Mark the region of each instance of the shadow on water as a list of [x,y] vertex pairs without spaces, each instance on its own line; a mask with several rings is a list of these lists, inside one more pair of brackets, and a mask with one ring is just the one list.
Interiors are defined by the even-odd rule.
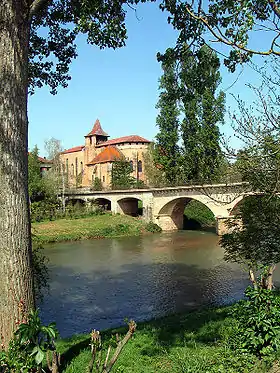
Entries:
[[190,218],[187,218],[184,214],[183,216],[183,230],[202,231],[208,232],[211,233],[216,233],[216,228],[214,224],[214,222],[212,226],[202,226],[202,224],[198,221],[194,219]]
[[45,324],[55,320],[63,338],[78,333],[86,333],[95,328],[100,330],[123,325],[126,318],[132,318],[137,322],[174,313],[178,313],[199,308],[205,306],[210,306],[227,304],[235,301],[241,297],[247,282],[239,271],[221,266],[218,271],[220,276],[216,276],[217,270],[199,268],[195,265],[156,263],[158,264],[134,264],[124,265],[121,273],[115,275],[108,271],[97,271],[80,274],[75,273],[69,268],[51,266],[51,270],[56,272],[49,295],[46,295],[45,300],[41,307],[42,318]]
[[[223,253],[217,245],[218,237],[208,233],[183,231],[170,234],[153,235],[144,237],[57,244],[46,248],[46,253],[50,260],[50,291],[41,307],[41,313],[44,324],[55,321],[62,337],[69,337],[75,334],[88,333],[93,329],[102,330],[122,326],[126,318],[132,318],[138,323],[138,330],[145,329],[150,336],[152,343],[159,344],[167,349],[172,345],[185,343],[185,333],[192,333],[210,321],[223,319],[226,315],[226,311],[210,310],[211,306],[229,304],[241,298],[244,290],[248,283],[247,276],[237,267],[226,264],[223,260]],[[88,349],[89,340],[84,336],[76,336],[74,341],[64,343],[63,365],[67,364],[84,349]],[[201,340],[214,340],[218,332],[212,328],[209,332],[200,335]],[[162,318],[143,325],[141,321]],[[191,311],[204,308],[199,314]],[[174,313],[179,317],[167,317]]]

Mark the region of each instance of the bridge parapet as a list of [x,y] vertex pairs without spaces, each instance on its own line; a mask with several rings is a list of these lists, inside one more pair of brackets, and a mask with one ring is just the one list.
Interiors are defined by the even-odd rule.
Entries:
[[213,213],[217,221],[217,234],[224,232],[226,228],[224,222],[229,216],[234,206],[243,199],[245,195],[250,194],[249,183],[232,183],[230,184],[216,184],[181,186],[175,187],[115,190],[94,191],[89,188],[80,188],[73,190],[66,191],[64,195],[67,200],[83,199],[86,202],[103,199],[108,200],[111,206],[112,213],[120,213],[135,214],[137,205],[136,201],[142,201],[143,211],[143,218],[148,221],[152,220],[165,230],[183,229],[183,216],[185,205],[192,199],[199,201],[209,208]]

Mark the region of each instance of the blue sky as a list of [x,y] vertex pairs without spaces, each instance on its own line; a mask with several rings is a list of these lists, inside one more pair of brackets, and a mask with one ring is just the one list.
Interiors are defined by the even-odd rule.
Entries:
[[[161,68],[156,59],[157,51],[164,52],[166,48],[174,46],[176,39],[176,33],[167,22],[167,15],[159,10],[157,4],[153,3],[139,4],[137,11],[137,18],[132,10],[128,10],[127,24],[128,38],[126,47],[116,50],[100,50],[95,47],[87,45],[85,37],[81,36],[78,40],[78,58],[71,64],[71,74],[72,78],[67,89],[59,89],[58,94],[52,97],[47,88],[38,89],[35,94],[29,98],[29,150],[37,144],[41,155],[46,155],[44,149],[44,141],[52,137],[62,140],[63,149],[84,144],[84,137],[91,129],[96,119],[99,118],[103,128],[112,138],[128,135],[136,134],[152,140],[157,133],[156,120],[157,112],[155,108],[158,97],[158,81],[161,75]],[[240,68],[235,74],[231,74],[222,66],[221,71],[223,79],[221,89],[225,90],[227,95],[227,106],[234,110],[235,102],[231,94],[240,95],[244,100],[251,101],[250,93],[244,83],[258,81],[259,77],[247,65],[239,76]],[[220,132],[231,133],[228,118],[225,123]]]

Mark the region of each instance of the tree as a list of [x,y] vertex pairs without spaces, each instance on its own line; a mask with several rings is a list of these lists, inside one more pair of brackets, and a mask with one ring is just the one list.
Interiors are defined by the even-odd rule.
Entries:
[[180,94],[182,102],[183,121],[181,126],[182,140],[183,145],[182,150],[183,163],[182,170],[184,174],[184,180],[204,182],[214,181],[217,177],[222,161],[222,154],[220,146],[220,133],[218,124],[223,123],[225,99],[225,94],[222,92],[216,93],[222,78],[219,71],[220,65],[219,60],[216,54],[205,45],[197,53],[193,53],[187,47],[180,61]]
[[223,160],[220,144],[220,133],[218,125],[223,122],[224,112],[225,96],[223,92],[216,93],[221,79],[219,71],[220,64],[217,55],[206,46],[201,47],[199,51],[192,53],[186,45],[179,55],[174,49],[168,49],[164,55],[158,55],[158,58],[166,69],[162,78],[161,87],[165,88],[160,97],[161,112],[158,118],[160,125],[160,131],[157,137],[157,142],[155,162],[161,166],[168,183],[184,182],[209,182],[217,179]]
[[[276,265],[280,260],[280,251],[279,247],[280,239],[280,232],[279,228],[280,220],[280,204],[279,197],[268,194],[256,195],[245,198],[235,219],[230,224],[232,232],[221,237],[221,242],[222,246],[225,250],[225,260],[238,263],[246,267],[251,281],[255,289],[262,288],[271,290],[273,287],[273,275]],[[239,225],[242,220],[242,227]]]
[[147,152],[143,153],[143,157],[145,170],[145,174],[147,178],[147,182],[148,186],[156,187],[160,187],[165,186],[166,182],[163,171],[162,170],[161,165],[156,163],[155,158],[155,147],[154,143],[150,143],[152,144],[149,144]]
[[101,191],[102,189],[102,183],[100,178],[96,177],[95,177],[93,182],[92,189],[96,191]]
[[[255,288],[261,287],[271,289],[273,284],[272,278],[276,263],[280,262],[280,233],[279,229],[280,217],[280,204],[278,194],[280,190],[280,110],[279,87],[273,80],[266,80],[264,85],[260,87],[251,87],[257,98],[254,105],[248,108],[243,101],[237,98],[240,114],[233,114],[234,128],[244,143],[244,148],[238,152],[235,167],[241,175],[243,180],[248,182],[252,192],[257,193],[255,197],[246,198],[234,220],[230,224],[232,232],[224,236],[221,241],[222,245],[225,249],[227,260],[238,262],[246,265],[252,282]],[[260,283],[257,279],[260,274]]]
[[[235,70],[236,64],[245,63],[254,55],[258,55],[269,56],[269,55],[280,56],[280,45],[278,41],[280,34],[279,22],[280,16],[280,4],[278,0],[255,0],[251,1],[245,0],[236,1],[210,0],[204,3],[202,0],[179,2],[175,3],[170,0],[165,0],[160,6],[162,10],[166,10],[170,12],[169,21],[175,29],[179,31],[178,44],[178,51],[183,43],[186,43],[200,47],[202,43],[207,43],[211,48],[215,49],[222,45],[228,47],[229,53],[225,55],[225,48],[221,49],[221,53],[226,56],[224,62],[231,72]],[[258,38],[260,33],[268,35],[266,38]],[[252,43],[253,36],[257,39],[257,43]]]
[[112,189],[128,189],[132,187],[135,182],[135,178],[131,176],[131,168],[130,163],[123,158],[119,160],[115,160],[112,165],[111,183]]
[[40,168],[41,166],[40,162],[38,158],[38,148],[36,145],[33,150],[29,153],[28,160],[28,188],[30,199],[31,201],[35,201],[43,198],[45,194],[45,188],[44,181],[43,181]]
[[156,107],[159,111],[156,122],[160,132],[156,136],[156,144],[154,154],[155,162],[161,165],[161,169],[168,184],[175,184],[178,177],[179,165],[179,160],[180,156],[178,143],[179,137],[179,122],[178,117],[180,112],[178,106],[178,88],[175,70],[176,66],[176,62],[170,58],[173,52],[171,48],[166,51],[167,57],[162,63],[163,74],[161,78],[159,87],[161,90],[158,103]]
[[[75,39],[79,33],[87,34],[87,41],[102,48],[107,47],[117,48],[123,46],[126,38],[124,3],[116,0],[102,2],[95,0],[78,1],[74,0],[2,0],[0,10],[0,156],[0,173],[1,181],[0,204],[0,273],[1,277],[0,294],[0,334],[3,346],[6,347],[18,322],[22,320],[23,311],[20,311],[19,304],[24,304],[24,314],[34,307],[34,296],[31,263],[31,238],[29,208],[27,158],[27,137],[28,131],[27,108],[27,92],[45,84],[50,86],[51,93],[55,93],[59,85],[66,87],[69,79],[68,71],[71,60],[76,57]],[[138,1],[128,0],[129,5]]]
[[48,159],[52,160],[52,165],[51,169],[47,172],[45,183],[46,181],[47,188],[50,196],[57,198],[57,197],[61,192],[62,202],[62,208],[65,213],[65,200],[64,196],[67,183],[67,178],[68,176],[65,169],[64,165],[61,160],[60,155],[63,149],[62,148],[61,141],[52,137],[51,139],[45,141],[45,149],[48,155]]

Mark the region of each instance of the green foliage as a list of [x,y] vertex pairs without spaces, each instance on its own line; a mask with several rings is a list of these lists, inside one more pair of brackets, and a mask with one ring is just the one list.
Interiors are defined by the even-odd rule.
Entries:
[[[29,76],[30,90],[33,94],[35,88],[48,85],[52,94],[56,94],[58,86],[66,87],[70,79],[69,72],[69,66],[72,60],[77,56],[75,40],[79,33],[86,34],[88,43],[103,48],[107,47],[116,48],[124,46],[126,38],[125,15],[124,4],[116,0],[108,2],[101,3],[97,1],[85,0],[82,2],[70,0],[63,1],[41,2],[39,9],[33,16],[31,25],[29,55]],[[138,0],[129,2],[130,5],[138,3]]]
[[[261,191],[268,194],[280,190],[280,181],[278,175],[280,168],[280,151],[279,138],[280,132],[272,134],[271,132],[268,136],[265,132],[256,146],[249,146],[239,152],[236,161],[236,167],[242,176],[243,181],[249,181],[251,188],[255,191]],[[275,115],[279,115],[279,111],[276,106],[273,111]]]
[[[236,327],[236,322],[229,316],[231,307],[223,308],[207,308],[203,310],[173,315],[139,324],[135,336],[126,347],[119,359],[114,370],[129,373],[226,373],[267,373],[269,366],[259,360],[252,354],[234,350],[229,344],[231,336]],[[65,340],[59,342],[61,351],[77,352],[75,357],[67,352],[69,359],[63,373],[85,373],[89,355],[84,352],[89,343],[88,336],[84,335]],[[109,330],[105,338],[110,339],[111,335],[116,333],[123,333],[125,329],[121,328],[117,330]]]
[[44,198],[45,192],[45,188],[44,181],[41,174],[40,169],[40,162],[38,158],[38,148],[36,145],[33,150],[29,153],[28,160],[28,186],[29,194],[31,201],[35,201]]
[[215,224],[215,219],[214,215],[210,209],[200,202],[195,200],[191,200],[187,205],[185,209],[184,214],[189,220],[194,220],[198,222],[201,226],[209,226],[213,225],[214,222]]
[[56,349],[55,348],[54,340],[58,338],[58,332],[55,326],[55,323],[52,323],[47,326],[43,325],[40,319],[38,310],[34,311],[31,311],[27,318],[26,322],[20,324],[11,341],[7,352],[0,352],[0,362],[4,372],[26,373],[35,372],[39,372],[47,351]]
[[130,163],[123,158],[124,159],[117,160],[113,162],[112,167],[112,174],[111,183],[112,189],[127,189],[131,188],[134,184],[135,183],[135,179],[131,176],[131,168]]
[[39,222],[49,220],[51,221],[59,219],[76,219],[91,216],[103,215],[105,212],[103,208],[97,205],[93,204],[90,206],[84,206],[78,202],[74,204],[70,203],[66,205],[65,211],[63,211],[61,203],[59,200],[52,198],[45,198],[44,200],[37,202],[33,202],[31,205],[31,222]]
[[160,170],[160,165],[157,165],[155,159],[156,157],[155,152],[155,148],[154,143],[150,143],[152,144],[149,144],[147,152],[143,154],[145,173],[147,180],[147,184],[152,187],[160,187],[165,186],[166,182],[164,175],[161,169]]
[[[279,48],[278,44],[274,42],[279,36],[279,29],[274,20],[280,18],[279,1],[273,1],[255,0],[251,1],[245,0],[235,1],[211,0],[204,2],[197,0],[174,3],[172,0],[165,0],[160,6],[162,10],[166,10],[170,12],[170,16],[169,21],[179,33],[176,50],[181,51],[182,46],[186,43],[190,44],[194,47],[199,48],[201,44],[206,42],[212,48],[216,50],[221,46],[220,51],[225,57],[224,63],[232,73],[235,71],[236,65],[245,63],[250,60],[254,54],[275,55],[277,59],[279,55]],[[269,36],[264,40],[259,39],[260,32],[264,32],[269,28]],[[227,56],[225,56],[227,49],[225,49],[223,44],[230,48]],[[256,40],[252,42],[252,38],[254,38],[254,30]]]
[[223,158],[220,146],[220,133],[218,124],[223,123],[225,99],[225,94],[221,92],[217,94],[217,90],[221,80],[219,69],[220,65],[217,54],[204,45],[197,53],[192,53],[187,47],[180,61],[180,94],[182,102],[183,121],[181,126],[183,146],[182,147],[182,167],[183,177],[185,181],[203,182],[216,181],[216,177]]
[[[170,184],[175,184],[178,177],[179,157],[180,156],[178,143],[179,139],[179,122],[178,117],[180,113],[178,105],[178,85],[176,77],[176,61],[167,58],[162,64],[163,74],[161,78],[159,87],[161,91],[156,107],[159,111],[156,123],[159,128],[159,132],[156,136],[156,145],[154,153],[154,161],[161,166],[161,170],[164,174],[166,181]],[[172,53],[172,50],[167,50],[165,54]]]
[[223,123],[225,99],[225,94],[217,91],[221,78],[219,70],[220,64],[217,55],[204,44],[197,52],[193,52],[185,45],[179,54],[174,49],[168,49],[164,55],[158,55],[158,60],[162,62],[164,73],[160,87],[165,89],[161,94],[158,106],[161,110],[158,120],[159,129],[154,160],[161,168],[164,173],[167,182],[172,185],[180,183],[195,182],[215,182],[219,180],[224,160],[220,146],[220,131],[218,125]]
[[42,302],[44,297],[44,291],[49,288],[49,272],[47,264],[48,264],[48,260],[46,256],[45,256],[43,252],[44,248],[40,245],[34,248],[33,247],[32,258],[32,267],[34,283],[35,299],[41,302]]
[[102,183],[100,179],[101,178],[95,177],[93,183],[92,189],[96,191],[101,191],[102,189]]
[[151,221],[147,223],[145,227],[145,229],[149,232],[153,233],[162,232],[162,230],[157,224],[152,222],[153,221]]
[[233,314],[238,322],[238,342],[237,346],[242,351],[248,352],[253,354],[260,358],[274,353],[279,348],[280,342],[280,304],[279,297],[276,297],[273,291],[260,288],[256,290],[248,286],[245,293],[248,299],[240,302],[234,307]]
[[[248,270],[255,272],[255,280],[257,280],[257,273],[260,272],[261,276],[259,285],[265,287],[270,285],[267,283],[272,281],[272,273],[269,268],[273,268],[274,264],[280,262],[280,232],[279,228],[280,222],[280,204],[279,197],[270,195],[263,194],[259,195],[246,197],[240,207],[240,210],[234,219],[228,222],[231,232],[222,236],[220,241],[222,246],[225,250],[225,260],[248,266]],[[256,287],[257,285],[252,277],[251,279]],[[242,220],[242,228],[239,226]]]

